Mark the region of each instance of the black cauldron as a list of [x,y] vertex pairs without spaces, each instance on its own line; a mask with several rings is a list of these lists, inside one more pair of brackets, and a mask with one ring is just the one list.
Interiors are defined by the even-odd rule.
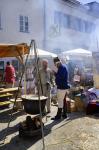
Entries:
[[[32,114],[40,114],[39,103],[39,97],[35,95],[23,95],[22,98],[23,102],[22,100],[24,108],[24,109],[26,113],[34,115]],[[48,98],[44,96],[40,96],[41,106],[41,111],[44,112],[45,107],[47,99]]]

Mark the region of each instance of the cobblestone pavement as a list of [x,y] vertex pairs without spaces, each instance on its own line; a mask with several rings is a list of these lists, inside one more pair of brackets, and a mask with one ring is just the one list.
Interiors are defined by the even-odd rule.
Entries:
[[[56,111],[56,107],[54,105],[52,108],[52,113],[48,115],[47,119],[47,123],[46,120],[46,118],[44,118],[45,125],[44,130],[45,138],[45,150],[99,150],[99,115],[97,116],[87,116],[83,113],[79,112],[80,113],[77,112],[69,114],[69,119],[67,120],[63,120],[56,122],[51,120],[51,117],[55,115]],[[10,117],[10,112],[9,110],[5,110],[5,112],[1,111],[0,112],[0,150],[42,150],[42,141],[41,137],[29,138],[23,139],[18,137],[18,126],[19,122],[25,120],[26,114],[22,111],[14,113],[10,126],[9,130],[6,132],[6,128]],[[6,133],[7,133],[7,136],[5,140],[5,143],[2,142],[4,142],[3,138],[4,138]]]

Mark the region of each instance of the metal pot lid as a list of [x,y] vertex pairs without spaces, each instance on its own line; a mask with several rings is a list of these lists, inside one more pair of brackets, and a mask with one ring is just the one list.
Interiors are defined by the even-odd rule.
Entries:
[[[25,100],[39,100],[39,97],[36,95],[22,95],[22,99]],[[42,96],[40,96],[40,100],[45,100],[49,97]]]

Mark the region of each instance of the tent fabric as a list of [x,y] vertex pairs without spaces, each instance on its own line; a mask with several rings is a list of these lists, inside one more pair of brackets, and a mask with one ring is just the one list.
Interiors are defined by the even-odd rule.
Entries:
[[[26,43],[23,43],[19,44],[15,44],[17,45],[13,44],[0,44],[0,58],[7,57],[16,57],[24,55],[29,53],[29,47]],[[37,49],[37,54],[40,56],[48,56],[57,57],[57,55],[53,53],[39,49]],[[34,50],[32,49],[31,48],[30,55],[34,55]]]
[[84,49],[78,48],[80,49],[76,49],[63,52],[62,54],[67,55],[72,55],[75,56],[73,55],[86,56],[92,56],[92,52]]
[[[57,55],[53,53],[46,51],[45,51],[41,49],[37,49],[37,54],[39,57],[42,56],[55,57],[57,57]],[[31,48],[30,55],[34,55],[34,50],[32,49]]]
[[29,52],[29,46],[26,45],[28,44],[23,43],[21,44],[15,44],[17,45],[13,44],[0,44],[0,58],[7,57],[13,57],[22,56],[24,54],[28,54]]

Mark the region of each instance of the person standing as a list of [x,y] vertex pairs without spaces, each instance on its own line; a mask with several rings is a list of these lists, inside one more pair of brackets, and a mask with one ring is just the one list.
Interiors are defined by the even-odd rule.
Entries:
[[66,91],[67,92],[69,88],[68,81],[68,72],[66,66],[63,64],[62,64],[61,60],[57,57],[55,58],[54,59],[54,63],[58,70],[56,71],[58,72],[54,72],[56,85],[57,85],[57,92],[58,106],[58,110],[56,115],[55,118],[51,118],[55,120],[61,119],[62,115],[64,117],[62,118],[67,118],[66,107],[64,105],[64,100],[66,95]]
[[14,67],[9,63],[11,62],[7,62],[5,72],[5,76],[6,88],[10,88],[14,87],[15,83],[15,71]]
[[73,82],[75,86],[80,85],[81,79],[81,75],[79,67],[76,65],[74,69],[74,75]]
[[[42,60],[42,65],[40,71],[39,69],[40,76],[41,86],[39,86],[40,88],[40,95],[42,95],[48,97],[46,104],[46,105],[47,111],[46,109],[47,113],[50,113],[51,111],[51,87],[54,83],[54,80],[52,72],[50,68],[48,68],[48,61],[45,59]],[[37,77],[36,79],[36,86],[37,84]]]

